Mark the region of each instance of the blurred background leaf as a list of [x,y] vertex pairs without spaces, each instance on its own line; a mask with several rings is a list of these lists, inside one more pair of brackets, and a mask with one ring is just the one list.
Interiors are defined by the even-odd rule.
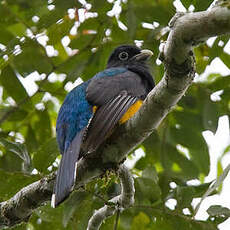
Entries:
[[[147,0],[109,1],[97,0],[93,1],[61,0],[37,1],[17,0],[5,0],[0,2],[0,169],[0,201],[4,201],[12,196],[20,189],[38,179],[43,175],[56,170],[59,157],[59,153],[55,137],[55,128],[57,113],[68,91],[81,82],[89,79],[100,70],[104,69],[110,52],[117,46],[123,44],[134,44],[154,51],[154,56],[150,62],[155,81],[159,82],[164,73],[164,68],[158,58],[160,44],[167,39],[168,22],[178,10],[191,12],[205,10],[212,4],[213,0],[204,1],[190,0],[171,1],[167,0],[157,1]],[[217,163],[213,166],[211,147],[204,133],[214,135],[218,130],[220,118],[225,115],[229,122],[230,108],[230,74],[229,35],[210,39],[207,43],[195,48],[196,65],[197,75],[195,81],[177,105],[154,132],[135,151],[128,156],[127,162],[135,177],[135,206],[121,213],[118,226],[118,230],[137,229],[160,229],[168,230],[177,229],[210,230],[219,229],[218,225],[229,217],[229,210],[221,206],[211,206],[208,210],[208,220],[200,221],[194,219],[194,198],[202,198],[210,189],[211,180],[206,180],[211,168],[215,168],[219,177],[227,165],[222,163],[230,151],[229,141],[220,154]],[[66,202],[56,209],[51,209],[49,203],[37,210],[31,217],[28,223],[17,226],[11,229],[43,229],[86,229],[87,223],[94,210],[100,208],[107,200],[120,193],[120,187],[116,175],[112,175],[109,179],[102,178],[88,184],[83,190],[74,192]],[[101,229],[113,229],[115,216],[103,223]],[[219,193],[222,189],[222,182],[208,195]],[[210,65],[215,67],[217,62],[222,63],[221,67],[209,72]],[[227,69],[226,74],[222,74],[222,69]],[[177,205],[168,204],[173,200]],[[185,215],[184,209],[189,210]]]

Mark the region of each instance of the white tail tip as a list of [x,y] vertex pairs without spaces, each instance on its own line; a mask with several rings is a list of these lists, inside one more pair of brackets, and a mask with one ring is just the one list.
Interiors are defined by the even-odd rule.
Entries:
[[53,208],[57,207],[55,205],[55,198],[56,198],[55,194],[52,194],[51,203],[51,207]]

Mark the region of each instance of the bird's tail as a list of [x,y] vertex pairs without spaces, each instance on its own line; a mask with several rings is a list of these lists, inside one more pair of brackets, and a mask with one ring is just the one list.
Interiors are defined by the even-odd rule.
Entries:
[[68,197],[74,186],[75,180],[76,175],[77,161],[79,157],[80,148],[82,140],[83,135],[83,131],[82,129],[75,137],[68,148],[66,152],[63,153],[61,161],[57,172],[56,183],[54,189],[53,196],[52,194],[51,206],[54,208]]

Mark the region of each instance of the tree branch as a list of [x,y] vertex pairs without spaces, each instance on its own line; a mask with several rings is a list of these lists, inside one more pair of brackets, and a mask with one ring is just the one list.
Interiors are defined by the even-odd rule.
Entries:
[[230,33],[230,23],[229,16],[230,12],[229,8],[216,5],[215,7],[208,11],[203,11],[194,13],[182,14],[180,13],[175,15],[169,24],[171,31],[168,37],[164,52],[165,58],[166,56],[169,63],[174,59],[178,65],[185,62],[191,49],[191,47],[199,44],[205,41],[210,37],[222,35]]
[[4,227],[11,227],[19,223],[28,221],[33,211],[37,208],[43,205],[45,201],[49,200],[52,194],[55,174],[53,173],[23,188],[10,199],[7,201],[0,203],[0,229]]
[[[194,59],[192,55],[192,47],[212,36],[220,35],[230,33],[230,8],[220,6],[216,6],[209,11],[185,14],[178,14],[171,20],[170,25],[171,30],[164,48],[161,58],[165,65],[165,74],[160,82],[150,93],[141,108],[135,116],[123,125],[118,127],[102,146],[95,152],[84,157],[78,162],[76,183],[75,187],[76,189],[80,186],[98,177],[104,173],[106,169],[115,166],[124,159],[127,155],[132,150],[152,133],[152,132],[160,123],[168,113],[173,106],[178,102],[192,82],[194,75]],[[0,227],[5,226],[11,226],[20,222],[28,220],[33,210],[51,198],[52,188],[54,181],[54,177],[49,176],[24,188],[20,191],[12,198],[5,202],[0,203]]]
[[[121,194],[108,201],[110,202],[100,209],[96,211],[90,219],[88,223],[88,225],[87,230],[98,230],[105,219],[113,215],[117,210],[121,210],[126,209],[132,205],[133,205],[134,201],[134,192],[135,194],[134,181],[132,175],[129,171],[127,167],[123,165],[121,165],[118,171],[119,176],[121,183]],[[108,204],[111,203],[113,204]]]

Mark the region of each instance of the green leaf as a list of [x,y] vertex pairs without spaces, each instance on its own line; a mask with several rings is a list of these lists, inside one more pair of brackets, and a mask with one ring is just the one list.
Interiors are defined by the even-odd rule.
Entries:
[[89,34],[85,33],[87,34],[79,34],[73,39],[71,41],[69,45],[70,48],[75,49],[81,49],[83,47],[87,47],[88,44],[92,45],[92,48],[94,44],[91,42],[94,42],[95,39],[93,38],[96,38],[97,34]]
[[223,207],[219,205],[212,205],[214,206],[210,206],[207,211],[210,216],[221,216],[230,217],[230,209],[229,209],[225,207]]
[[[58,220],[61,220],[62,210],[60,206],[58,209],[54,209],[51,211],[54,211],[54,216],[56,216],[56,220],[51,218],[52,221],[50,222],[49,220],[45,220],[45,217],[43,218],[46,214],[47,217],[51,216],[51,214],[46,212],[46,210],[50,208],[50,203],[46,204],[43,209],[40,209],[39,207],[38,211],[36,210],[31,216],[29,220],[29,224],[31,228],[27,228],[29,230],[48,230],[52,229],[59,230],[63,230],[63,227],[60,221]],[[21,225],[25,227],[22,229],[25,230],[27,226]],[[43,214],[41,217],[41,213],[40,215],[41,212]],[[40,212],[40,213],[38,215],[38,212]],[[59,214],[60,212],[60,216]],[[31,226],[32,224],[32,228]],[[17,230],[16,228],[15,230]]]
[[180,170],[181,171],[175,172],[174,172],[172,176],[175,176],[180,178],[184,180],[186,180],[198,178],[199,174],[199,171],[197,167],[194,163],[194,162],[188,159],[174,147],[170,145],[166,145],[165,150],[166,154],[167,152],[168,159],[172,162],[177,164]]
[[26,35],[26,29],[27,29],[25,25],[21,23],[18,23],[8,26],[7,30],[8,28],[8,32],[9,31],[13,34],[15,35],[13,36],[17,36],[21,37]]
[[111,35],[112,41],[116,44],[128,43],[132,43],[132,39],[131,41],[130,39],[127,35],[127,31],[125,31],[118,27],[118,25],[114,23],[111,29]]
[[36,136],[40,143],[44,143],[45,142],[52,137],[52,131],[50,117],[48,112],[46,108],[45,110],[37,110],[36,112],[36,116],[37,120],[35,120],[33,127],[36,131]]
[[47,173],[47,168],[53,163],[57,156],[59,152],[57,144],[56,138],[52,138],[47,141],[42,145],[40,147],[36,153],[34,154],[33,161],[34,167],[39,171],[45,173]]
[[50,204],[49,202],[46,206],[42,206],[39,208],[35,210],[36,215],[40,218],[41,218],[42,222],[47,222],[43,224],[47,225],[48,223],[49,227],[51,223],[52,225],[52,222],[57,222],[60,227],[62,223],[61,223],[63,212],[63,206],[58,206],[60,207],[53,209]]
[[204,46],[200,46],[194,49],[196,58],[196,72],[199,74],[203,73],[205,70],[207,66],[211,61],[211,58],[207,59],[206,57],[208,54],[210,48],[206,45],[202,45]]
[[51,93],[51,95],[57,96],[54,94],[58,92],[59,94],[59,91],[62,87],[62,83],[58,81],[53,83],[52,83],[48,81],[46,82],[44,84],[44,81],[41,85],[39,84],[38,84],[43,91]]
[[74,24],[74,20],[72,20],[67,16],[61,20],[61,21],[50,26],[48,30],[47,31],[47,35],[49,38],[48,44],[52,44],[52,45],[56,44],[61,41],[61,40],[64,36],[69,35],[70,31],[70,30]]
[[203,173],[207,175],[209,171],[210,163],[209,153],[207,145],[203,137],[200,132],[196,132],[188,127],[178,127],[180,128],[171,127],[170,130],[170,137],[173,141],[176,144],[180,144],[183,146],[187,147],[192,158],[192,160],[195,164],[201,173]]
[[[23,24],[26,28],[34,26],[34,22],[32,21],[32,17],[39,14],[39,12],[44,11],[44,9],[45,7],[48,12],[47,6],[47,2],[45,2],[41,0],[32,1],[20,0],[8,0],[7,3],[3,4],[2,3],[3,8],[8,15],[7,14],[6,18],[11,18],[11,17],[17,22],[19,22]],[[6,19],[5,19],[6,21],[8,20]],[[32,31],[34,29],[33,27]]]
[[191,203],[193,199],[194,189],[193,187],[185,186],[178,186],[176,189],[177,208],[182,209],[188,207],[190,207]]
[[167,210],[167,214],[162,214],[161,217],[157,218],[157,219],[154,225],[155,228],[152,229],[156,230],[158,229],[169,230],[176,230],[174,229],[183,230],[187,229],[198,230],[218,230],[216,224],[208,222],[209,221],[199,221],[191,219],[184,215],[175,215],[175,212]]
[[204,86],[207,87],[214,92],[219,90],[226,89],[230,87],[230,75],[223,77],[219,77],[217,78],[209,84],[207,85]]
[[203,196],[202,197],[201,201],[199,202],[195,208],[195,215],[199,209],[200,206],[204,199],[207,197],[213,192],[221,185],[228,174],[230,170],[230,163],[224,170],[222,174],[216,179],[214,183],[210,185],[210,186]]
[[128,1],[128,2],[125,6],[124,4],[123,10],[120,15],[120,17],[119,19],[127,25],[128,30],[126,32],[128,35],[130,39],[135,39],[135,37],[137,30],[138,26],[140,26],[141,22],[137,19],[134,8],[134,5],[132,1]]
[[[223,172],[223,167],[221,162],[222,158],[221,157],[218,159],[217,166],[217,176],[220,176]],[[219,194],[222,190],[223,185],[220,185],[218,189],[217,190]]]
[[[167,26],[168,23],[171,18],[175,13],[175,9],[173,5],[173,2],[169,0],[163,0],[159,2],[151,1],[146,1],[149,3],[144,4],[143,1],[139,0],[135,0],[135,13],[141,22],[147,22],[152,23],[154,19],[154,21],[161,22],[162,25]],[[154,18],[151,16],[154,15]]]
[[[77,79],[85,68],[88,62],[89,56],[90,58],[91,52],[89,50],[82,52],[78,53],[73,56],[70,57],[58,67],[56,71],[60,73],[64,73],[68,74],[67,79],[69,81],[73,81]],[[88,77],[90,77],[89,75]]]
[[[92,196],[92,194],[88,194],[83,200],[84,196],[83,193],[78,200],[77,196],[77,194],[75,198],[72,199],[77,200],[77,207],[78,207],[72,215],[70,209],[69,210],[64,208],[65,211],[70,211],[70,213],[69,214],[73,216],[72,217],[68,223],[67,228],[68,229],[71,225],[73,229],[74,228],[77,226],[80,229],[87,229],[88,222],[90,218],[95,210],[100,208],[104,205],[103,202],[101,202],[99,203],[96,198],[95,200]],[[62,219],[61,218],[63,224],[63,217]],[[72,205],[74,205],[73,202]]]
[[214,206],[210,206],[207,211],[211,218],[208,219],[213,219],[214,216],[214,222],[218,224],[219,224],[223,222],[230,217],[230,210],[228,208],[220,206],[221,205],[212,205]]
[[87,66],[88,67],[84,69],[81,76],[84,81],[88,80],[89,79],[95,75],[97,73],[102,70],[106,67],[107,59],[108,61],[109,54],[111,51],[111,47],[109,43],[107,43],[102,47],[98,48],[96,52],[91,54],[88,60]]
[[81,23],[78,29],[78,30],[80,34],[84,33],[84,31],[92,30],[97,31],[100,25],[101,25],[99,19],[98,21],[98,17],[96,18],[89,18],[85,20],[85,21]]
[[230,68],[230,55],[226,53],[225,54],[224,50],[220,56],[221,62],[222,60],[224,64],[229,68]]
[[2,117],[6,114],[8,114],[7,120],[13,122],[19,122],[23,120],[28,114],[29,113],[25,110],[19,109],[14,108],[16,107],[10,106],[9,107],[5,107],[2,109],[0,109],[0,116]]
[[95,11],[99,13],[99,17],[101,17],[105,20],[104,16],[105,17],[108,18],[107,14],[106,16],[107,11],[111,10],[113,5],[110,2],[102,0],[91,0],[92,7],[91,9],[93,13]]
[[50,11],[47,10],[46,12],[42,14],[39,21],[37,25],[38,29],[39,30],[50,27],[51,26],[54,24],[64,16],[67,12],[66,13],[65,9],[61,8],[55,8],[54,10]]
[[22,188],[31,183],[39,179],[41,179],[37,176],[26,175],[22,173],[11,173],[0,170],[0,179],[1,177],[0,184],[0,199],[1,201],[9,199],[11,197],[18,191]]
[[22,166],[23,162],[21,158],[17,155],[14,153],[10,151],[7,151],[5,148],[0,145],[0,148],[3,153],[5,153],[1,156],[0,157],[0,170],[3,170],[7,172],[21,172],[22,170]]
[[226,154],[230,152],[230,145],[228,145],[224,150],[224,151],[221,157],[225,156]]
[[193,0],[181,0],[181,2],[185,8],[187,8],[191,5]]
[[205,10],[210,6],[213,1],[213,0],[202,1],[196,0],[181,0],[182,4],[187,8],[191,5],[193,5],[195,7],[196,11],[200,11]]
[[[174,119],[176,119],[176,123],[183,127],[186,127],[187,129],[191,129],[197,132],[198,131],[203,131],[202,116],[200,114],[188,111],[189,110],[185,110],[181,111],[174,111],[172,115],[174,116]],[[192,126],[190,125],[193,124]]]
[[145,156],[141,158],[137,162],[135,165],[135,168],[140,170],[144,170],[148,165],[148,167],[150,166],[154,167],[155,164],[160,161],[161,155],[161,142],[160,140],[157,132],[153,132],[142,144],[141,147],[144,151],[145,152]]
[[34,40],[27,38],[23,44],[21,44],[22,48],[21,46],[22,51],[21,53],[14,57],[13,62],[14,68],[24,77],[25,77],[29,74],[35,71],[37,71],[40,73],[47,73],[51,72],[52,68],[53,68],[52,63],[50,59],[47,55],[45,49],[35,40]]
[[148,166],[143,170],[142,175],[143,178],[147,178],[153,180],[155,184],[157,184],[159,179],[156,171],[154,167],[148,167]]
[[150,222],[150,218],[145,214],[146,213],[140,212],[138,215],[133,218],[132,226],[131,229],[134,230],[146,230],[147,227]]
[[70,8],[74,8],[77,7],[75,8],[80,8],[81,6],[80,2],[73,0],[67,0],[63,2],[62,0],[54,0],[53,2],[58,9],[61,9],[66,10]]
[[189,186],[179,185],[174,189],[173,190],[172,194],[169,195],[170,198],[175,198],[177,201],[177,209],[178,209],[189,208],[191,207],[191,203],[194,198],[199,198],[204,195],[211,183],[204,183],[204,184],[193,186]]
[[[156,174],[153,178],[145,177],[136,178],[135,181],[135,201],[139,203],[140,204],[148,204],[153,203],[160,199],[161,195],[161,191],[159,186],[155,181],[157,177],[156,178]],[[145,172],[145,176],[150,173],[148,172],[150,171],[149,169]],[[153,175],[154,173],[154,168],[153,170]]]
[[0,144],[4,146],[7,150],[12,152],[16,154],[18,156],[24,161],[24,165],[25,169],[29,169],[31,165],[31,160],[27,150],[24,144],[23,144],[16,142],[12,142],[8,140],[1,138],[0,139]]
[[0,43],[5,44],[3,45],[7,45],[9,41],[15,38],[13,34],[7,30],[2,26],[0,25],[1,36],[0,37]]
[[8,8],[3,5],[5,4],[1,4],[0,11],[0,16],[1,14],[0,20],[0,24],[5,27],[12,24],[16,23],[16,19],[15,19],[14,15],[8,13],[10,12],[6,9]]
[[28,149],[28,151],[32,154],[35,150],[36,152],[39,146],[39,144],[36,138],[36,131],[33,129],[32,128],[30,124],[29,123],[27,130],[27,132],[25,138],[25,143]]
[[217,103],[215,103],[207,99],[203,109],[203,118],[204,128],[213,132],[214,133],[216,132],[218,124],[219,116],[218,110]]
[[18,103],[22,103],[20,102],[25,101],[24,105],[28,107],[27,108],[31,106],[30,102],[29,97],[25,89],[22,84],[17,77],[14,71],[10,66],[6,66],[1,72],[0,78],[0,82],[1,84],[7,92],[9,96],[10,96]]
[[65,203],[63,211],[63,218],[62,222],[64,227],[66,228],[70,220],[73,216],[75,211],[79,211],[81,207],[83,201],[87,199],[89,199],[89,192],[88,194],[85,192],[80,191],[73,193],[69,199]]
[[59,43],[58,41],[55,45],[54,43],[54,49],[58,51],[58,56],[56,56],[52,57],[52,60],[55,66],[57,66],[61,64],[66,60],[67,60],[69,56],[68,55],[64,47],[61,42],[60,40]]

